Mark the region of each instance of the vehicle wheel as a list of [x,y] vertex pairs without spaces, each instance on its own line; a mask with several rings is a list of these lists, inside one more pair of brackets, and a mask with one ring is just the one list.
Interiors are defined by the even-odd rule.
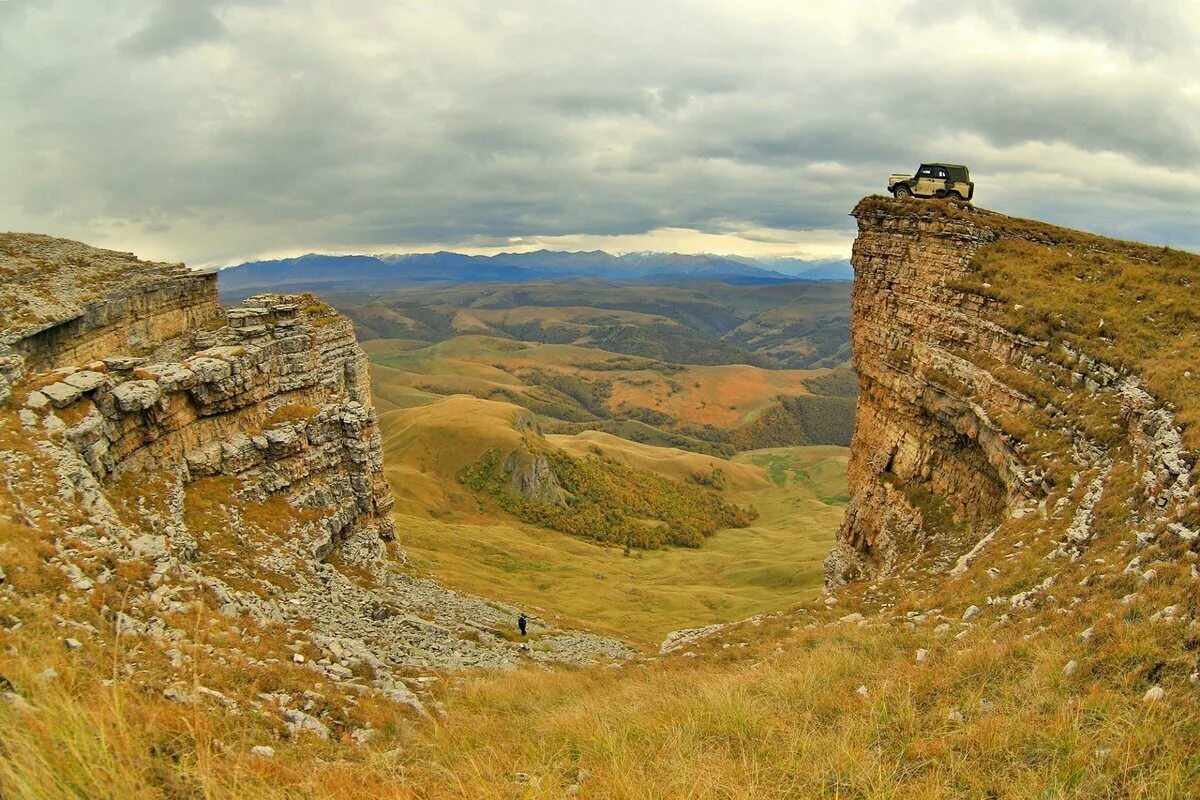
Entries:
[[912,196],[912,193],[910,189],[907,185],[902,184],[897,186],[893,190],[893,196],[897,199],[904,199]]
[[946,195],[946,199],[951,200],[957,202],[963,202],[964,200],[963,196],[959,192],[955,191],[951,191]]

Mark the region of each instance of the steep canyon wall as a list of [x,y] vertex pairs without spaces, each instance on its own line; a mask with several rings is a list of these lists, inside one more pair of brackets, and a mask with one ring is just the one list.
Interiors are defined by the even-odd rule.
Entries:
[[[286,657],[349,689],[368,687],[404,705],[421,706],[403,678],[415,668],[513,667],[522,660],[581,663],[629,657],[631,648],[607,638],[560,629],[532,614],[532,629],[541,639],[536,651],[508,635],[519,610],[448,589],[408,569],[391,514],[393,498],[384,477],[380,434],[369,392],[368,363],[349,320],[311,295],[258,295],[229,310],[216,304],[216,276],[34,234],[0,234],[3,322],[0,326],[0,530],[0,551],[20,545],[49,553],[43,567],[68,576],[57,606],[61,618],[99,606],[110,623],[167,649],[192,637],[185,615],[201,605],[243,624],[280,626],[292,639]],[[249,668],[264,667],[235,646],[220,659]],[[120,611],[105,598],[120,585]],[[0,570],[0,595],[13,591]]]
[[[836,547],[825,564],[829,587],[895,572],[899,567],[926,560],[933,569],[947,569],[1006,519],[1046,510],[1044,499],[1053,494],[1060,511],[1075,500],[1074,491],[1088,481],[1098,481],[1096,495],[1102,491],[1115,459],[1131,459],[1147,473],[1138,495],[1159,517],[1189,496],[1191,459],[1180,447],[1179,430],[1171,411],[1144,390],[1135,376],[1073,348],[1022,334],[1005,323],[1007,307],[980,281],[976,260],[1002,241],[1016,239],[1054,247],[1074,233],[953,204],[868,198],[853,210],[860,231],[853,248],[852,344],[860,391],[848,478],[851,499]],[[1081,396],[1090,396],[1125,434],[1115,440],[1077,408]],[[1122,245],[1093,237],[1085,246],[1099,252]]]

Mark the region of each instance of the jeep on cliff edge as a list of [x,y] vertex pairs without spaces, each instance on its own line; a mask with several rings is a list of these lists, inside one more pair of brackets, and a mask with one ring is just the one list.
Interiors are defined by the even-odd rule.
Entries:
[[890,176],[888,183],[888,190],[895,198],[917,197],[926,198],[930,197],[970,201],[973,197],[974,185],[971,181],[968,168],[962,165],[935,163],[928,163],[920,166],[915,175],[910,176],[902,173],[895,173]]

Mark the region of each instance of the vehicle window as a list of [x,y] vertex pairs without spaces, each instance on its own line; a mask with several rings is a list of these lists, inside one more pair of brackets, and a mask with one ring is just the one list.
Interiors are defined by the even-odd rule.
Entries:
[[918,175],[926,177],[932,176],[933,172],[932,168],[926,166],[922,166],[919,171]]
[[940,179],[946,179],[948,176],[947,171],[943,168],[938,168],[935,173],[935,178]]

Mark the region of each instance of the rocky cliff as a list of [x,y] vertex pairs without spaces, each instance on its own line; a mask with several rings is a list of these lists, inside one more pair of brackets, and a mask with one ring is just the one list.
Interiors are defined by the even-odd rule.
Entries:
[[[605,639],[557,629],[535,618],[536,649],[510,640],[518,610],[448,590],[407,570],[389,511],[393,502],[383,472],[379,432],[370,399],[366,357],[355,341],[351,322],[310,295],[251,297],[239,309],[218,307],[215,276],[46,237],[8,234],[0,236],[0,272],[4,275],[0,362],[0,549],[45,553],[29,571],[65,575],[57,613],[101,638],[111,623],[168,651],[193,638],[186,615],[205,608],[244,625],[282,626],[286,657],[299,668],[419,706],[402,677],[412,668],[509,667],[524,659],[577,662],[628,657],[629,648]],[[233,646],[221,658],[253,667],[256,661]],[[53,581],[25,588],[22,602],[58,587]]]
[[[1153,284],[1159,270],[1186,286],[1195,264],[1182,264],[1178,279],[1164,262],[1174,254],[960,206],[867,198],[853,210],[860,230],[853,251],[852,342],[860,390],[848,480],[852,497],[835,549],[825,564],[828,586],[920,568],[936,571],[960,570],[1008,521],[1037,516],[1043,533],[1061,524],[1057,553],[1076,557],[1093,535],[1101,497],[1120,498],[1122,523],[1151,531],[1184,514],[1192,498],[1190,471],[1196,458],[1185,449],[1175,407],[1145,388],[1143,377],[1120,353],[1100,312],[1091,320],[1085,302],[1073,310],[1064,294],[1056,305],[1052,287],[1057,280],[1101,286],[1129,264]],[[1024,284],[1012,281],[1020,269]]]

